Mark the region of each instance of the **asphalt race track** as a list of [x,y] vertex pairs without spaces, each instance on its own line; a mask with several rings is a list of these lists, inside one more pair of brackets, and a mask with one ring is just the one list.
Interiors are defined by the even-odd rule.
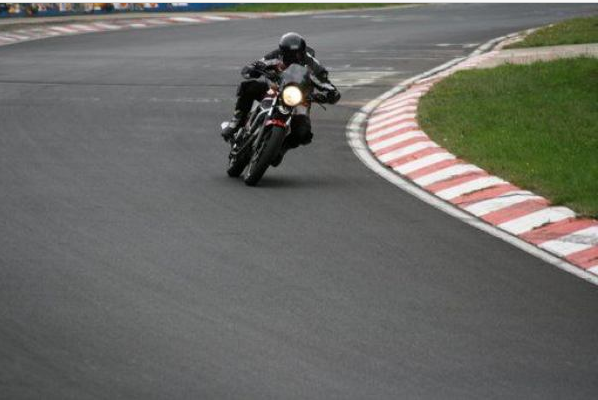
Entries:
[[[345,142],[345,124],[360,105],[388,89],[394,82],[437,66],[494,37],[598,9],[596,5],[436,5],[397,10],[368,11],[91,34],[34,41],[0,48],[0,399],[568,399],[598,398],[598,288],[454,219],[394,187],[362,165]],[[304,34],[344,89],[342,104],[314,112],[315,143],[288,154],[280,168],[269,170],[258,188],[249,188],[225,175],[226,147],[218,133],[219,123],[230,116],[239,67],[275,46],[279,35],[292,29]]]

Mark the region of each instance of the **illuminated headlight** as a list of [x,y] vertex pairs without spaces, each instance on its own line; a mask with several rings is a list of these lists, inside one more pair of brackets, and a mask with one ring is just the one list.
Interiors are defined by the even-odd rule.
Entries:
[[283,89],[282,95],[282,99],[285,105],[292,107],[296,106],[302,103],[303,99],[303,94],[300,89],[296,86],[288,86]]

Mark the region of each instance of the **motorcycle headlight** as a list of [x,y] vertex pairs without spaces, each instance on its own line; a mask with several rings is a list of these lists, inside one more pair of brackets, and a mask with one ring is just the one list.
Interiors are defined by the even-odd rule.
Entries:
[[282,99],[285,105],[292,107],[296,106],[302,103],[303,99],[303,94],[301,90],[296,86],[288,86],[283,89],[282,95]]

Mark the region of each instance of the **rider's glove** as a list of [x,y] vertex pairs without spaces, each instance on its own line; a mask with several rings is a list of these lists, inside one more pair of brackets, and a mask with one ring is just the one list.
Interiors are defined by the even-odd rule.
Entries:
[[327,95],[326,95],[322,93],[315,93],[314,92],[313,97],[314,102],[319,103],[326,103],[327,101]]
[[330,104],[335,104],[339,101],[341,97],[340,93],[336,90],[331,90],[333,91],[328,91],[326,95],[326,101]]
[[261,71],[262,71],[267,67],[264,63],[260,61],[257,61],[253,63],[244,67],[241,73],[244,78],[247,79],[255,79],[260,77],[261,75]]

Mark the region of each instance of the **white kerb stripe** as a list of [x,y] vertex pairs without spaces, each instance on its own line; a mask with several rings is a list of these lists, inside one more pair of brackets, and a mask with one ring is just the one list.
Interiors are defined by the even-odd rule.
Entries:
[[9,41],[7,42],[12,42],[16,41],[16,39],[8,37],[2,36],[0,36],[0,40]]
[[574,217],[576,213],[565,207],[549,207],[498,225],[498,227],[517,235],[527,232],[535,228],[548,223],[557,222],[564,219]]
[[384,108],[378,108],[375,113],[374,117],[378,117],[381,115],[395,114],[399,109],[405,106],[402,102],[401,104],[398,104]]
[[68,28],[60,26],[55,26],[53,27],[49,27],[49,29],[64,33],[76,33],[77,31],[76,29]]
[[587,269],[587,271],[596,275],[598,275],[598,265],[591,267]]
[[386,105],[387,106],[377,108],[376,111],[377,113],[393,111],[400,107],[404,107],[402,106],[406,103],[404,102],[410,101],[416,103],[418,103],[421,96],[412,96],[399,101],[397,101],[393,103]]
[[131,23],[127,25],[134,28],[143,28],[147,27],[147,25],[142,23]]
[[97,31],[97,28],[94,27],[90,25],[80,24],[72,24],[68,26],[71,27],[71,28],[83,31]]
[[385,148],[405,141],[413,138],[420,137],[428,137],[423,131],[417,130],[413,130],[415,131],[410,131],[406,133],[400,134],[393,137],[369,146],[372,151],[377,151]]
[[560,256],[566,256],[570,254],[590,248],[598,244],[598,225],[580,230],[559,238],[559,239],[547,241],[538,246],[545,249]]
[[227,17],[218,16],[204,15],[201,17],[209,20],[220,21],[225,21],[231,19]]
[[369,128],[376,128],[380,126],[388,124],[395,121],[399,121],[402,119],[406,118],[404,114],[408,114],[412,118],[416,118],[414,113],[418,110],[416,106],[406,106],[401,108],[398,112],[394,113],[384,114],[377,115],[376,117],[372,117],[368,123]]
[[396,106],[397,104],[406,100],[413,99],[417,99],[422,96],[425,92],[405,92],[407,93],[401,95],[394,98],[389,99],[382,103],[378,108],[379,109],[385,109]]
[[117,30],[121,29],[121,27],[117,25],[102,23],[94,23],[93,25],[103,29],[113,30]]
[[[387,113],[385,114],[381,114],[371,118],[370,121],[372,124],[372,126],[376,125],[377,126],[385,125],[385,123],[396,116],[399,120],[406,119],[415,119],[417,114],[413,113],[404,113],[399,116],[398,116],[394,113]],[[368,128],[369,131],[372,128]]]
[[143,21],[150,24],[159,25],[163,25],[168,24],[168,21],[165,20],[160,18],[152,18],[148,19],[144,19]]
[[418,101],[417,99],[408,99],[399,102],[394,105],[394,106],[398,107],[402,107],[412,105],[417,105]]
[[29,36],[20,35],[11,33],[6,33],[2,36],[19,40],[25,40],[29,39]]
[[384,119],[377,122],[372,123],[368,124],[367,129],[371,131],[377,129],[381,127],[389,124],[398,123],[407,119],[414,119],[416,114],[410,113],[407,114],[393,115],[385,115]]
[[[399,104],[401,105],[397,105],[397,108],[393,108],[392,113],[394,115],[395,115],[407,112],[414,112],[417,110],[417,106],[413,104],[409,105]],[[386,115],[386,113],[382,113],[382,115]]]
[[427,186],[434,183],[438,182],[457,176],[472,172],[483,171],[478,167],[471,164],[459,164],[450,166],[415,179],[414,180],[415,183],[421,186]]
[[439,147],[437,144],[431,141],[427,141],[425,142],[421,142],[399,149],[390,152],[380,156],[377,158],[383,163],[391,161],[416,152],[423,149],[428,148],[435,147]]
[[432,154],[413,161],[411,161],[393,168],[396,171],[402,174],[407,174],[417,170],[437,163],[442,161],[449,160],[457,158],[449,152],[442,153]]
[[477,202],[464,208],[467,211],[477,216],[481,216],[524,201],[536,199],[540,199],[543,198],[528,191],[512,191],[497,197]]
[[[393,109],[408,106],[416,106],[418,103],[418,99],[414,99],[412,98],[413,99],[408,99],[395,103],[392,105]],[[373,111],[379,114],[384,113],[389,111],[378,109],[380,108],[377,108]]]
[[439,191],[435,193],[435,195],[445,200],[449,200],[468,193],[479,190],[494,186],[500,184],[506,183],[505,181],[499,178],[492,176],[488,177],[482,177],[445,189]]
[[373,140],[391,133],[394,133],[402,129],[413,128],[417,129],[419,127],[417,123],[413,122],[407,122],[395,125],[386,129],[378,131],[379,132],[368,134],[366,131],[366,139],[369,141]]
[[199,20],[194,18],[184,17],[173,17],[169,18],[171,21],[180,22],[187,22],[196,23],[201,21]]
[[47,29],[45,29],[43,34],[45,35],[43,36],[59,36],[62,35],[58,32]]

